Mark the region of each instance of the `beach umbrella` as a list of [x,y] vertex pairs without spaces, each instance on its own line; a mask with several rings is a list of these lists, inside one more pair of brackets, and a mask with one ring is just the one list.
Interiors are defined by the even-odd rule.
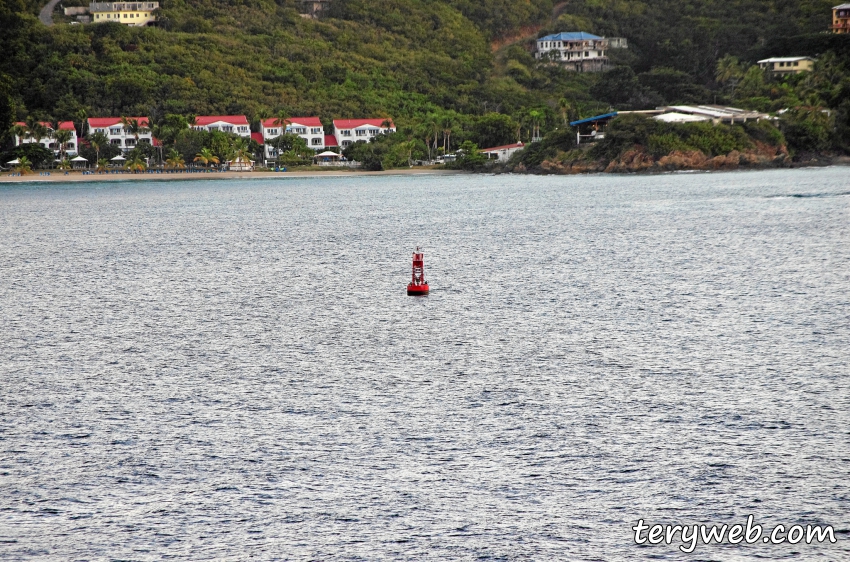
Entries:
[[111,161],[124,161],[127,159],[122,156],[123,155],[119,155],[111,159]]
[[75,162],[88,162],[88,160],[80,156],[77,156],[70,161]]
[[20,164],[20,160],[17,158],[11,161],[7,162],[7,164]]

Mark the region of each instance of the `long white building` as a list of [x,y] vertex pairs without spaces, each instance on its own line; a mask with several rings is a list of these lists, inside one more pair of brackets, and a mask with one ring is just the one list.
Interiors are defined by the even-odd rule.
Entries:
[[251,137],[250,125],[245,115],[235,115],[231,116],[196,116],[192,129],[207,131],[220,131],[231,134],[235,134],[247,139]]
[[381,118],[375,119],[346,119],[334,120],[333,124],[334,128],[334,135],[340,147],[344,148],[356,142],[367,142],[376,136],[382,134],[387,134],[395,132],[396,128],[392,120]]
[[285,133],[295,134],[304,139],[308,147],[319,153],[326,148],[324,129],[319,117],[292,117],[282,123],[276,118],[271,118],[262,122],[262,131],[265,156],[266,160],[275,160],[278,156],[278,150],[269,145],[270,141]]
[[[41,125],[45,127],[47,135],[41,139],[37,139],[26,133],[23,137],[15,135],[14,141],[16,146],[38,142],[43,148],[51,150],[56,154],[59,154],[60,149],[54,137],[55,130],[52,124],[48,122],[41,122]],[[58,124],[59,129],[70,131],[72,135],[70,140],[65,144],[65,153],[72,155],[77,153],[78,149],[78,137],[73,121],[65,121]],[[16,125],[27,126],[24,122],[20,122]]]
[[138,133],[138,142],[133,133],[123,125],[120,117],[105,117],[101,118],[88,118],[88,128],[89,134],[96,133],[102,133],[106,135],[109,140],[110,144],[120,147],[124,152],[128,152],[134,148],[138,144],[145,143],[152,144],[153,140],[147,117],[132,117],[127,119],[137,120],[141,127]]

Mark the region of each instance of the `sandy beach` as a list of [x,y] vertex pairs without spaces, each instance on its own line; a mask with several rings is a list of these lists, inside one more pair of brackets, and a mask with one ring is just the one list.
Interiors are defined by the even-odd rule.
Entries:
[[66,174],[60,171],[51,171],[49,175],[39,175],[39,172],[20,176],[12,176],[7,173],[0,174],[0,183],[43,182],[62,182],[135,181],[152,180],[156,181],[179,180],[232,180],[304,178],[309,177],[352,177],[394,175],[447,175],[463,173],[455,170],[450,170],[423,168],[400,169],[385,171],[356,171],[336,168],[338,169],[277,172],[235,172],[136,174],[129,173],[119,174],[91,174],[85,175],[80,172],[70,172]]

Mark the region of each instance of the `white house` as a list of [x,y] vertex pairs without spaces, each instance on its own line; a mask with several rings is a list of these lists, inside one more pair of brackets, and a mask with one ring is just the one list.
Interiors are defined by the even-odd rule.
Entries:
[[318,152],[322,151],[326,148],[324,130],[319,117],[292,117],[281,124],[277,118],[268,119],[262,122],[262,133],[266,159],[276,159],[279,151],[267,142],[285,133],[295,134],[304,139],[308,147]]
[[521,142],[502,146],[483,149],[480,151],[490,159],[494,159],[498,161],[507,161],[516,151],[523,149],[525,145]]
[[598,72],[606,69],[608,65],[608,55],[609,43],[608,39],[584,32],[565,32],[549,35],[538,39],[535,55],[537,59],[547,58],[562,65],[567,69],[579,72]]
[[[103,117],[101,118],[88,118],[88,125],[89,134],[98,133],[102,133],[106,135],[109,140],[110,144],[118,146],[125,152],[128,152],[136,146],[137,142],[135,135],[123,125],[121,117]],[[141,128],[138,132],[138,144],[145,143],[151,144],[153,140],[147,117],[130,117],[129,120],[137,120]]]
[[247,139],[251,138],[250,126],[246,116],[241,115],[237,116],[197,116],[192,128],[197,130],[212,131],[221,131],[226,133],[235,134]]
[[[14,141],[16,146],[38,142],[43,148],[53,150],[55,154],[59,154],[60,149],[54,138],[54,126],[48,122],[41,122],[41,125],[45,127],[47,134],[44,138],[36,139],[27,133],[22,137],[15,135]],[[59,122],[59,129],[64,130],[68,130],[72,134],[71,139],[65,144],[65,153],[70,155],[77,153],[78,147],[78,139],[76,130],[72,121]],[[20,122],[16,125],[27,126],[24,122]]]
[[334,120],[333,124],[334,128],[334,135],[340,147],[344,148],[355,142],[367,142],[379,134],[387,134],[395,132],[396,128],[391,119],[378,118],[376,119],[348,119]]

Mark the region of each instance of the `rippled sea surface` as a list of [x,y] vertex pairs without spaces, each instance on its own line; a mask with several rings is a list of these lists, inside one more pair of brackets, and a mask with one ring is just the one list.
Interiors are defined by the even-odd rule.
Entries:
[[[847,167],[750,173],[567,177],[445,176],[68,184],[5,184],[0,191],[0,560],[638,560],[850,560],[850,184]],[[671,545],[636,547],[631,528],[641,517],[649,523],[744,523],[749,513],[762,525],[833,524],[837,544],[699,546],[690,557]],[[431,296],[406,297],[411,252],[423,245]]]

